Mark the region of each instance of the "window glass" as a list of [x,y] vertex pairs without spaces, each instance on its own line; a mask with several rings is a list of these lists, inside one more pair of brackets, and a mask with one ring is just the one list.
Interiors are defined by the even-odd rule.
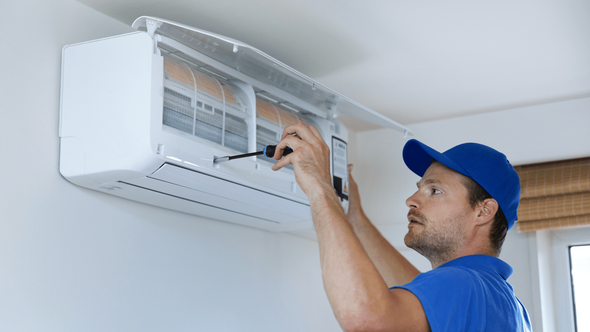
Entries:
[[576,327],[577,332],[590,332],[590,309],[590,245],[583,245],[579,246],[574,246],[570,247],[571,272],[575,313]]

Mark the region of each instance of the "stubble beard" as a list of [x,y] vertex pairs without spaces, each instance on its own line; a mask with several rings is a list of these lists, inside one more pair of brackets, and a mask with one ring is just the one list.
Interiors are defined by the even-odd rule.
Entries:
[[410,213],[419,217],[423,225],[414,227],[423,227],[423,231],[419,233],[412,229],[410,229],[404,238],[405,245],[415,250],[429,260],[433,268],[435,268],[455,258],[460,250],[466,242],[466,236],[462,228],[463,215],[455,215],[438,222],[438,227],[423,215],[415,211]]

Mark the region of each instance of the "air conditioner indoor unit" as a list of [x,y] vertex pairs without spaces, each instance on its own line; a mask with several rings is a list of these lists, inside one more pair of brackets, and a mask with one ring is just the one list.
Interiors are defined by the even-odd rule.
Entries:
[[346,210],[348,201],[348,145],[347,128],[336,118],[340,115],[349,115],[367,122],[409,133],[407,128],[338,94],[247,44],[216,34],[158,18],[140,16],[132,26],[141,31],[67,46],[63,48],[60,123],[59,135],[61,139],[60,172],[66,179],[75,184],[106,193],[141,202],[201,216],[274,231],[289,231],[312,227],[309,200],[296,183],[292,167],[275,172],[270,169],[275,160],[264,157],[250,157],[223,163],[213,163],[214,157],[260,151],[264,146],[278,143],[285,126],[302,122],[316,126],[331,149],[331,166],[334,188]]

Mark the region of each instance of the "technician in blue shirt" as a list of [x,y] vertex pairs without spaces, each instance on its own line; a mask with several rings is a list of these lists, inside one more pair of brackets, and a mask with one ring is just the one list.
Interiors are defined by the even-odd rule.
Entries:
[[278,161],[273,168],[277,170],[289,164],[293,165],[297,182],[309,198],[320,249],[320,259],[325,290],[337,320],[345,331],[531,331],[527,311],[514,294],[512,288],[506,281],[512,273],[512,268],[498,258],[507,231],[516,221],[520,190],[518,175],[503,154],[489,147],[474,143],[461,144],[441,154],[417,140],[407,141],[402,155],[408,168],[421,177],[416,193],[407,199],[409,229],[404,239],[406,245],[423,255],[431,262],[433,270],[422,274],[392,246],[385,239],[371,223],[362,210],[356,185],[350,177],[350,203],[348,215],[344,214],[331,183],[329,149],[316,128],[300,124],[285,128],[281,142],[277,146],[276,160],[280,158],[282,148],[291,147],[294,152]]

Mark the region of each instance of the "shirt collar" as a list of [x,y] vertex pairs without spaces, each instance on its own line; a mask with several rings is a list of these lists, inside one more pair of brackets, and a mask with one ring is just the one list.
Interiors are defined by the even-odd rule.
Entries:
[[506,281],[513,273],[513,268],[509,265],[503,261],[495,257],[487,255],[471,255],[457,258],[442,265],[439,268],[443,267],[460,266],[472,269],[484,269],[491,270],[497,273]]

